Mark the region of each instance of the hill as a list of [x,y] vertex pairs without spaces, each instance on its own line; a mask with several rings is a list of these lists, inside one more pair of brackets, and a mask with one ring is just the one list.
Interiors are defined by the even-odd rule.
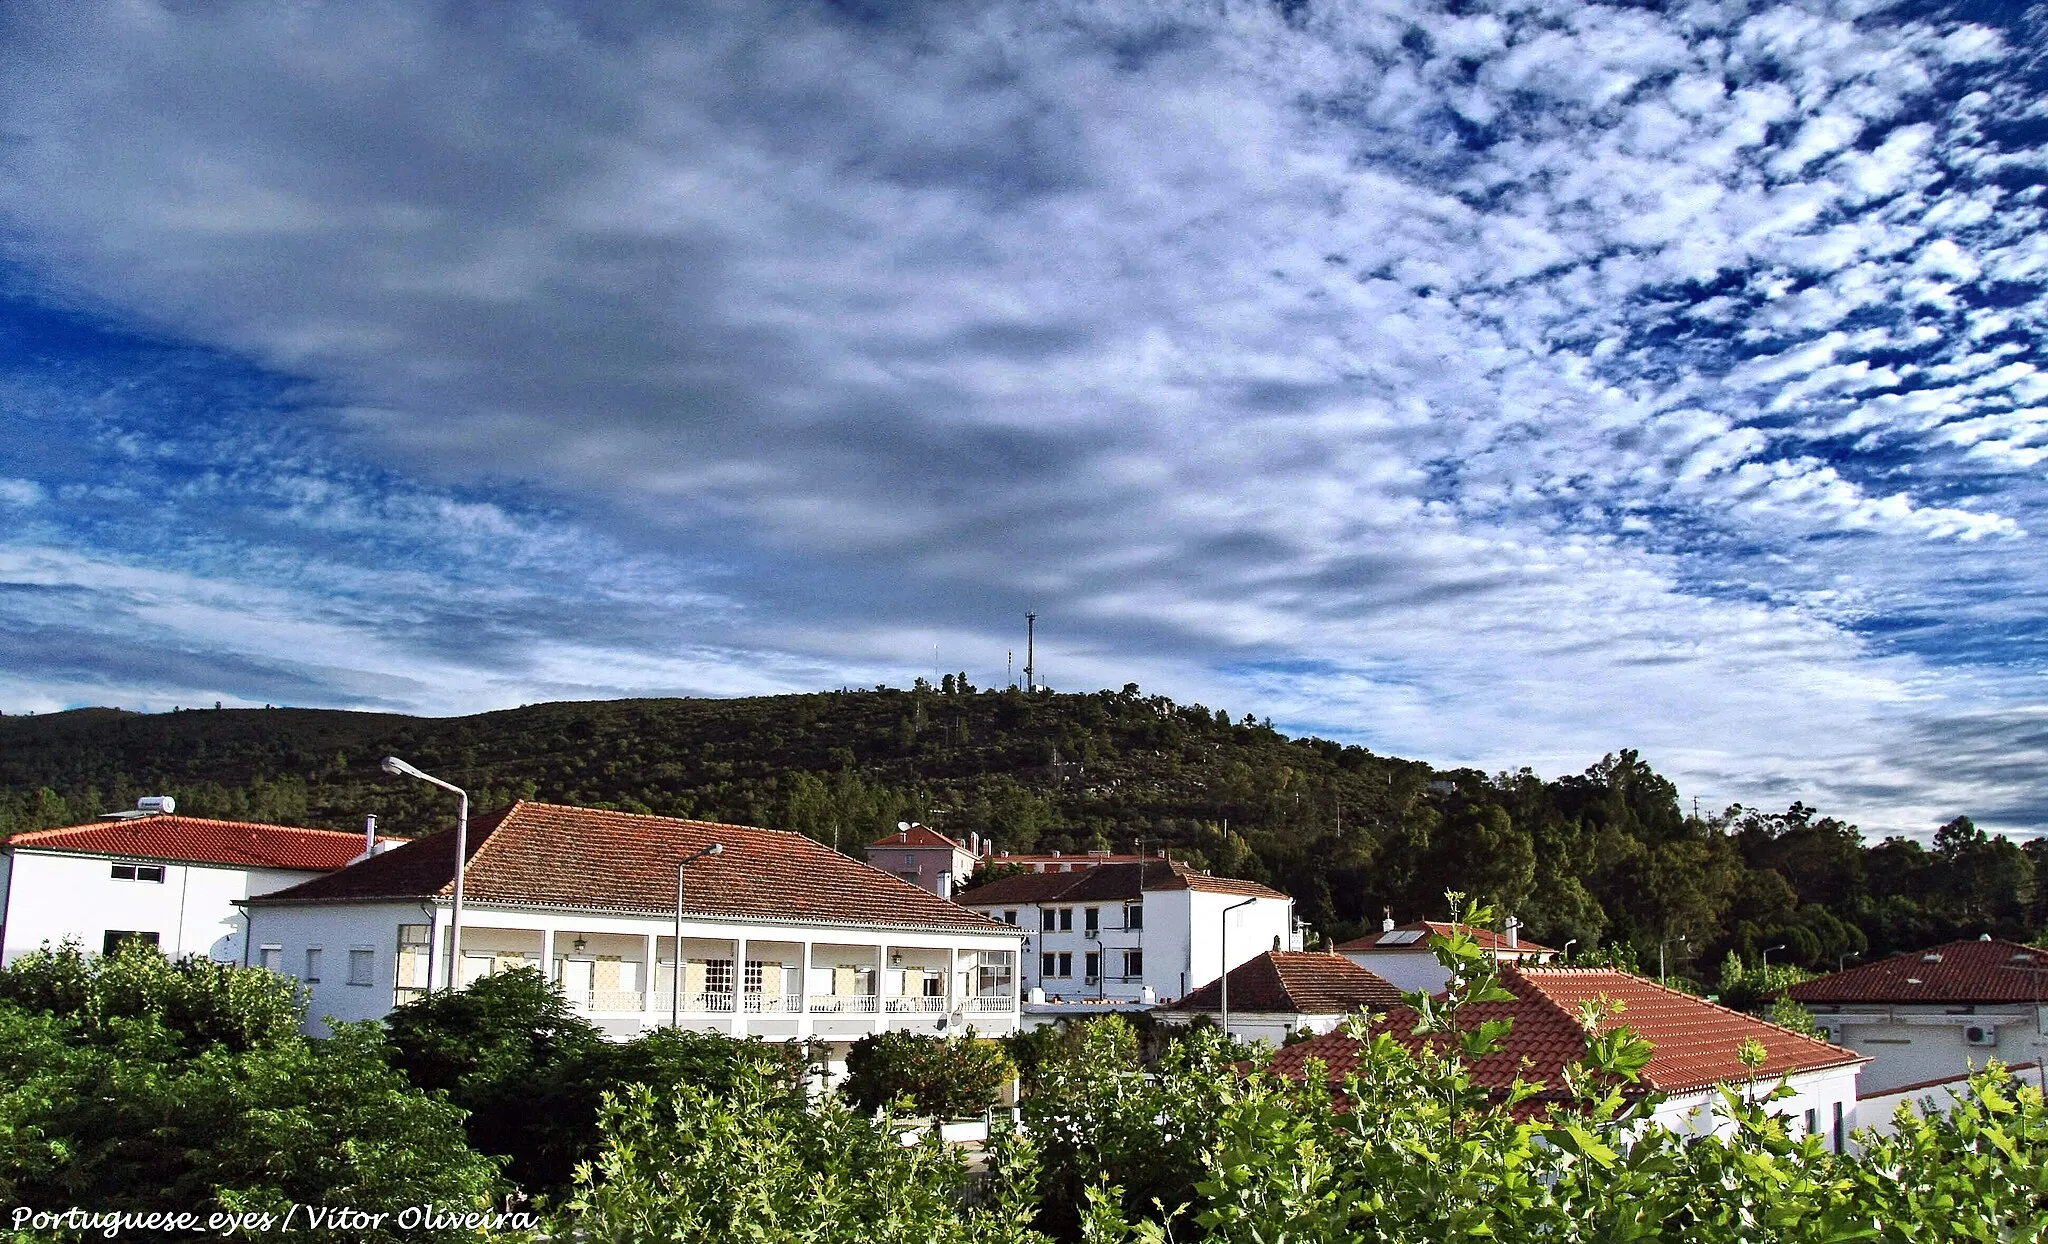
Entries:
[[524,797],[796,829],[851,853],[906,818],[962,836],[977,831],[1008,850],[1167,847],[1193,863],[1286,888],[1323,935],[1340,939],[1376,923],[1384,907],[1403,920],[1440,911],[1445,888],[1465,889],[1523,917],[1534,939],[1586,949],[1603,942],[1653,961],[1660,942],[1687,935],[1676,951],[1701,975],[1723,954],[1786,945],[1775,960],[1831,967],[1842,957],[1981,932],[2028,937],[2042,924],[2033,879],[2039,848],[1987,837],[1963,820],[1944,829],[1932,851],[1903,840],[1865,845],[1852,827],[1797,804],[1782,814],[1736,808],[1704,820],[1683,815],[1676,787],[1625,750],[1568,777],[1447,771],[1318,738],[1289,738],[1252,718],[1125,689],[1088,694],[975,691],[956,675],[938,685],[723,700],[638,700],[554,703],[450,719],[293,708],[142,714],[102,708],[0,720],[0,832],[82,821],[146,794],[171,794],[191,813],[353,829],[367,813],[401,835],[448,823],[449,799],[426,785],[384,776],[377,760],[393,753],[470,790],[478,812]]

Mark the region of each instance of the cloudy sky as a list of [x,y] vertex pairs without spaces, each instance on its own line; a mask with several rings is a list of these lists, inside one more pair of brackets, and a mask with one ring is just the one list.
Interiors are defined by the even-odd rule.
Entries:
[[14,1],[0,20],[0,710],[282,703],[457,713],[547,699],[800,690],[960,671],[995,684],[1037,610],[1042,671],[1055,688],[1143,687],[1431,762],[1568,772],[1630,745],[1708,805],[1807,801],[1878,830],[1925,830],[1959,811],[2016,831],[2048,827],[2048,555],[2048,231],[2048,17],[1998,5],[1457,3],[1020,0],[1016,3],[443,4]]

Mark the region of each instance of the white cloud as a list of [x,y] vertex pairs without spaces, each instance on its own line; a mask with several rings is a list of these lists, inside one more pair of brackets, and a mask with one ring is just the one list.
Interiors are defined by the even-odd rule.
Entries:
[[[1655,12],[1561,2],[1450,15],[1426,4],[1309,7],[1066,4],[906,10],[867,24],[816,9],[715,5],[630,22],[533,4],[484,22],[392,4],[293,9],[132,4],[30,11],[0,101],[12,176],[0,182],[8,254],[62,296],[310,380],[337,442],[429,481],[392,503],[309,476],[273,495],[296,532],[382,540],[410,514],[477,593],[476,570],[515,548],[574,598],[643,605],[675,564],[701,631],[687,658],[665,656],[641,617],[601,644],[517,590],[492,605],[518,637],[467,673],[392,651],[425,708],[555,688],[753,688],[907,667],[893,636],[923,626],[997,664],[1001,619],[1033,605],[1086,631],[1068,668],[1245,702],[1444,759],[1577,766],[1611,746],[1650,739],[1688,773],[1735,786],[1745,764],[1819,783],[1893,747],[1944,694],[1939,654],[1900,655],[1848,628],[1926,594],[1965,545],[1993,577],[2030,580],[2036,491],[2006,477],[2039,469],[2038,376],[2011,337],[2043,323],[2037,292],[1987,319],[1978,292],[2048,272],[2034,218],[1964,172],[2020,157],[1988,137],[2019,70],[1997,32],[1806,8]],[[283,659],[250,622],[169,600],[137,615],[179,642]],[[464,496],[489,483],[557,507],[548,523]],[[1821,583],[1814,549],[1856,545],[1852,583]],[[317,552],[277,634],[331,586]],[[346,633],[374,636],[405,596],[392,589]],[[1274,673],[1307,660],[1337,671],[1307,687]],[[625,566],[615,587],[569,574],[570,564]],[[1907,813],[1876,803],[1847,809],[1880,824]],[[1952,102],[1954,65],[1985,95]],[[414,563],[422,595],[445,568]]]

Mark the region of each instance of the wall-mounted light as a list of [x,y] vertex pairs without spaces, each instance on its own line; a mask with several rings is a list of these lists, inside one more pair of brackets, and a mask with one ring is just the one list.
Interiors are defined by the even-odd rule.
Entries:
[[587,944],[585,939],[581,937],[577,937],[572,944],[574,951],[579,954],[584,952]]
[[891,962],[892,966],[901,966],[903,962],[903,955],[899,952],[895,952],[891,954]]

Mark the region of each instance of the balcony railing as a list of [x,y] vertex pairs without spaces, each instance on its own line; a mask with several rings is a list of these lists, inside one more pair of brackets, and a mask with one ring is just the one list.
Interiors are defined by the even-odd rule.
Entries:
[[1017,1001],[1012,995],[985,995],[964,999],[961,1009],[965,1013],[974,1013],[1008,1012],[1015,1009]]
[[851,995],[813,995],[809,998],[808,1009],[812,1014],[836,1014],[875,1013],[877,1009],[877,997],[871,994],[855,994]]
[[750,991],[744,997],[744,1008],[749,1013],[800,1013],[804,1011],[804,1000],[801,994],[771,995]]
[[885,999],[887,1011],[894,1013],[944,1013],[948,1008],[946,999],[942,996],[920,995],[894,996]]
[[572,997],[571,1001],[579,1004],[591,1011],[623,1011],[636,1012],[643,1009],[645,996],[641,991],[594,990],[581,997]]

